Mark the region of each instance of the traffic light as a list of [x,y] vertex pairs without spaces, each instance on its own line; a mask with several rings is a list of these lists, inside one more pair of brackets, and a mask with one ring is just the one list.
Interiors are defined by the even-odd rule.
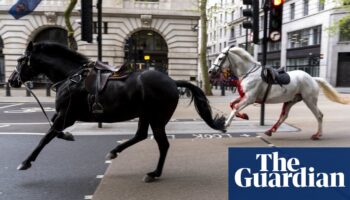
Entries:
[[253,35],[253,43],[257,44],[259,41],[259,0],[243,0],[243,4],[250,7],[243,10],[243,16],[247,17],[248,20],[243,22],[243,28],[248,29],[252,29]]
[[92,43],[93,37],[92,39],[93,33],[93,12],[92,7],[93,9],[92,0],[81,0],[81,39],[89,43]]
[[269,37],[272,42],[275,42],[280,41],[282,33],[281,31],[282,27],[283,6],[284,0],[271,0],[270,18],[269,29],[270,30]]

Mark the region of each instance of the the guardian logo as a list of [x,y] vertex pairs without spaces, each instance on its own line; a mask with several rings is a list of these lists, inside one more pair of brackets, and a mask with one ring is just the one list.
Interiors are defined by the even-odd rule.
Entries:
[[345,176],[343,172],[334,172],[330,173],[320,172],[312,166],[306,167],[302,167],[302,164],[298,158],[287,158],[280,156],[278,152],[274,152],[270,154],[256,154],[256,159],[257,163],[260,167],[259,171],[254,171],[248,167],[244,168],[240,168],[235,172],[234,177],[235,183],[240,187],[256,187],[260,188],[269,187],[273,188],[275,187],[279,188],[284,187],[315,187],[319,188],[340,187],[345,187]]
[[350,200],[350,190],[349,186],[350,176],[350,148],[266,148],[229,148],[229,161],[228,180],[229,200],[254,200],[258,199],[279,200],[296,200],[294,199],[305,200],[315,199],[320,200],[327,200],[331,199],[338,200]]

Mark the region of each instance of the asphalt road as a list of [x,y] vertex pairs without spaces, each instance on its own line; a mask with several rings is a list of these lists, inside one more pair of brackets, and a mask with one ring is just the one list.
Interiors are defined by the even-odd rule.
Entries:
[[[25,171],[20,171],[16,170],[17,166],[25,159],[38,143],[42,136],[34,133],[44,133],[48,130],[49,126],[46,119],[38,107],[36,103],[0,103],[0,200],[39,200],[43,199],[52,200],[70,200],[89,199],[96,189],[101,179],[98,175],[103,175],[108,165],[105,162],[105,156],[109,150],[113,148],[117,145],[116,141],[126,138],[130,136],[115,136],[111,135],[95,136],[75,136],[76,142],[71,142],[55,139],[42,151],[37,160],[29,170]],[[54,103],[44,103],[43,105],[49,116],[53,115],[54,107]]]
[[17,171],[16,168],[30,152],[39,141],[42,136],[24,135],[0,135],[0,200],[39,200],[43,199],[48,200],[74,200],[85,199],[85,196],[92,195],[100,181],[96,175],[103,175],[108,165],[105,162],[105,156],[108,151],[116,145],[116,143],[113,136],[77,136],[75,142],[69,142],[57,139],[52,141],[42,152],[29,170],[25,171]]

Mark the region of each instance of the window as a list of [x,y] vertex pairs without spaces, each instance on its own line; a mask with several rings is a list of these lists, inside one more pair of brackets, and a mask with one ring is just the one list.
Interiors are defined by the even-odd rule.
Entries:
[[[102,33],[104,34],[108,34],[108,22],[103,22],[102,25]],[[98,26],[97,22],[93,22],[93,34],[98,34]]]
[[319,0],[318,10],[320,11],[324,10],[325,6],[325,0]]
[[290,4],[290,20],[294,20],[295,16],[295,3],[291,3],[293,4]]
[[318,26],[310,28],[301,30],[300,30],[288,33],[288,48],[297,48],[309,46],[314,45],[320,45],[321,39],[321,26]]
[[239,26],[239,36],[242,36],[242,30],[243,28],[241,23]]
[[319,64],[317,65],[311,65],[311,58],[308,54],[307,56],[298,58],[291,58],[287,59],[287,71],[298,70],[302,70],[314,77],[318,77],[319,75]]
[[243,9],[244,8],[240,7],[240,17],[243,17]]
[[235,11],[232,11],[231,14],[231,21],[234,21],[234,17]]
[[235,38],[235,28],[233,26],[231,29],[231,36],[230,34],[231,38]]
[[303,14],[305,16],[307,16],[309,13],[309,0],[303,0],[304,7]]
[[280,41],[278,42],[272,42],[268,43],[268,50],[267,48],[268,52],[276,51],[280,51],[281,49],[281,42]]
[[349,30],[350,24],[350,19],[348,19],[341,27],[339,33],[339,41],[350,41],[350,28]]

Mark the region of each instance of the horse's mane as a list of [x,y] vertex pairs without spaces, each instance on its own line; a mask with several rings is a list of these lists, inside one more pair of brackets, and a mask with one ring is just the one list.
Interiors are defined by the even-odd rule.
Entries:
[[44,54],[54,55],[58,57],[63,57],[68,60],[75,61],[81,63],[87,62],[89,60],[86,56],[82,54],[77,52],[70,49],[66,46],[58,43],[53,42],[49,42],[45,41],[47,42],[39,42],[34,44],[34,47],[33,52],[38,51],[46,53]]
[[228,50],[233,53],[234,53],[238,56],[244,61],[253,63],[259,65],[260,65],[260,62],[256,61],[247,51],[239,47],[233,47]]

